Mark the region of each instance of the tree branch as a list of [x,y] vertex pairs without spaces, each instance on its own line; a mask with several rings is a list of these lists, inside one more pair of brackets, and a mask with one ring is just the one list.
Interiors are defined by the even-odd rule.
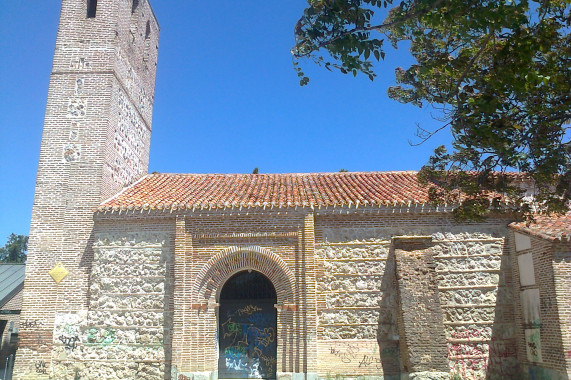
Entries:
[[358,28],[356,27],[350,30],[345,31],[336,36],[331,38],[316,45],[316,48],[304,54],[300,54],[294,53],[295,58],[309,57],[313,51],[316,51],[328,45],[345,36],[360,32],[366,32],[375,30],[382,33],[382,29],[390,28],[390,27],[401,24],[413,18],[426,14],[441,4],[445,0],[437,0],[432,6],[425,10],[407,14],[406,16],[400,19],[390,22],[372,26]]

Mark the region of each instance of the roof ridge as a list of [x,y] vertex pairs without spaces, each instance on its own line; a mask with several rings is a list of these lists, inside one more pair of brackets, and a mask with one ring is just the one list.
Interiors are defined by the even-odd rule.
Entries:
[[259,173],[255,174],[253,173],[162,173],[158,172],[150,173],[145,176],[194,176],[265,176],[273,176],[277,175],[280,176],[284,175],[299,176],[324,175],[339,175],[370,174],[417,174],[419,171],[409,170],[404,170],[402,171],[360,171],[338,172],[289,172],[267,173]]

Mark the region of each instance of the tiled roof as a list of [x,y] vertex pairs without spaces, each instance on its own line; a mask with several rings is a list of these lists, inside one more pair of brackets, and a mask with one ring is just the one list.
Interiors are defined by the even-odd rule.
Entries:
[[528,225],[526,222],[514,223],[510,224],[510,227],[516,230],[540,237],[549,240],[556,240],[571,241],[571,212],[567,213],[567,214],[559,216],[548,216],[542,215],[536,216],[534,222]]
[[283,174],[149,174],[114,197],[103,203],[98,208],[99,212],[126,210],[150,210],[211,208],[218,209],[238,207],[277,207],[370,206],[422,203],[428,202],[428,189],[418,183],[415,172],[340,172],[334,173]]
[[23,286],[25,274],[25,264],[0,264],[0,308],[16,295],[22,288]]

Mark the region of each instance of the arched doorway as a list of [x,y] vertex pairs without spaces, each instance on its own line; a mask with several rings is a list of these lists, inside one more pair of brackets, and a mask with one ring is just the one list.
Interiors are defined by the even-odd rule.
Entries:
[[218,377],[222,379],[227,378],[255,378],[276,379],[277,329],[277,314],[274,305],[276,301],[276,292],[274,286],[268,278],[259,272],[249,270],[238,272],[225,282],[221,290],[219,300],[218,332],[219,348]]

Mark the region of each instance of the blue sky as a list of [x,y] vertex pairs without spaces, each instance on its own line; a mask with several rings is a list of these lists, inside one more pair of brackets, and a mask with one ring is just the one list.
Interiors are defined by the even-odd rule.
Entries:
[[[394,81],[394,67],[409,65],[412,61],[405,45],[397,51],[388,50],[386,59],[377,66],[378,78],[372,83],[362,75],[355,78],[315,67],[308,63],[304,67],[311,80],[309,86],[299,87],[289,51],[293,44],[293,28],[305,6],[305,0],[276,1],[258,0],[233,1],[227,0],[195,1],[155,0],[153,6],[161,27],[161,31],[149,171],[201,173],[251,173],[255,166],[263,173],[284,172],[331,172],[343,168],[353,171],[419,170],[435,147],[448,141],[450,137],[446,131],[419,147],[410,146],[408,141],[415,139],[416,122],[428,130],[440,124],[431,117],[434,110],[402,105],[387,98],[386,90]],[[60,0],[33,1],[4,1],[0,10],[0,157],[0,247],[11,232],[28,235],[47,90],[60,8]]]

